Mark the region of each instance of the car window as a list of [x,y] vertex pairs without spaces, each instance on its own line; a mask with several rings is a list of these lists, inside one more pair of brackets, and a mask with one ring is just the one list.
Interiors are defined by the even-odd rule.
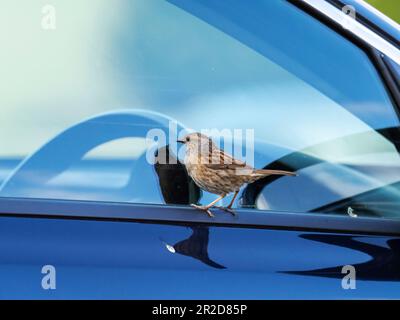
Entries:
[[[234,2],[203,0],[126,0],[115,3],[104,0],[90,0],[78,5],[66,2],[43,6],[43,2],[17,0],[6,4],[0,15],[5,49],[0,54],[1,73],[0,116],[0,196],[37,198],[94,200],[165,204],[207,203],[216,196],[200,190],[187,176],[182,166],[157,166],[148,161],[149,149],[155,158],[165,145],[146,143],[149,131],[155,129],[170,130],[169,123],[177,123],[177,129],[190,128],[196,131],[211,129],[228,132],[252,130],[254,163],[257,168],[289,169],[298,172],[298,177],[268,177],[243,188],[235,206],[295,212],[322,212],[394,217],[400,197],[397,183],[400,179],[398,146],[399,122],[391,100],[377,72],[365,52],[320,22],[286,1],[238,0]],[[13,37],[8,36],[8,25],[13,25]],[[27,10],[19,10],[22,3]]]

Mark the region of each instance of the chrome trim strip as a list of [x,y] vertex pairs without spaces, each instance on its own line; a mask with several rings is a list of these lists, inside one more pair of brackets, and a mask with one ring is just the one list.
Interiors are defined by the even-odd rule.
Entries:
[[393,28],[400,29],[400,25],[396,22],[390,18],[374,7],[367,2],[363,0],[355,0],[359,5],[365,7],[376,15],[381,19],[393,27]]
[[347,14],[325,1],[319,0],[300,0],[311,6],[316,10],[323,14],[332,20],[340,24],[347,30],[357,37],[361,39],[369,44],[387,56],[400,65],[400,50],[384,39],[373,31],[369,29],[357,21],[351,14]]

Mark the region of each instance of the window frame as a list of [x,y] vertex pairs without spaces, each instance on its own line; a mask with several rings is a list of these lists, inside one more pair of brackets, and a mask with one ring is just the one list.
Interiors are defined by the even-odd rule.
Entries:
[[249,228],[332,233],[347,233],[363,235],[373,235],[400,236],[400,220],[384,218],[370,218],[366,217],[354,218],[347,216],[319,213],[305,213],[259,210],[240,208],[234,211],[238,212],[235,216],[215,208],[215,217],[211,218],[205,213],[185,205],[171,205],[127,203],[96,201],[67,200],[14,198],[3,198],[0,202],[0,217],[56,219],[63,220],[88,220],[120,222],[151,223],[173,225],[203,225],[217,227]]
[[400,39],[395,36],[390,32],[392,31],[400,33],[400,30],[395,30],[395,22],[391,18],[387,17],[382,13],[371,5],[366,2],[364,3],[359,2],[356,0],[348,0],[345,2],[342,0],[326,0],[331,4],[340,10],[347,5],[350,5],[354,7],[357,13],[355,18],[359,22],[368,28],[372,30],[386,40],[395,46],[400,49]]
[[[41,199],[13,198],[0,198],[0,217],[14,217],[110,221],[167,224],[181,224],[186,225],[203,224],[212,226],[290,230],[300,230],[316,232],[342,233],[400,236],[400,219],[357,217],[318,213],[284,212],[247,209],[240,208],[236,210],[238,214],[234,217],[221,211],[214,219],[210,219],[207,215],[187,206],[150,204],[141,204],[93,201]],[[396,80],[388,65],[384,60],[384,56],[372,45],[341,26],[340,22],[332,19],[304,1],[296,0],[285,0],[292,4],[338,33],[364,51],[376,69],[392,102],[396,113],[400,120],[400,91],[396,84]],[[330,4],[329,0],[324,1]]]

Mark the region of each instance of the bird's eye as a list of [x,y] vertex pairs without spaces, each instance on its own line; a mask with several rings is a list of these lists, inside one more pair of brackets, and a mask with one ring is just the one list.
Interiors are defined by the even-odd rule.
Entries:
[[189,142],[190,140],[190,138],[188,137],[186,137],[186,142]]

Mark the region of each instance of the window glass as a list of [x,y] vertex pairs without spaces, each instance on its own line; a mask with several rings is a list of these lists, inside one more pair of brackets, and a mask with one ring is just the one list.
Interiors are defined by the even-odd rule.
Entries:
[[[155,127],[168,131],[170,121],[178,121],[178,128],[207,129],[254,130],[254,165],[258,168],[291,169],[300,176],[266,178],[243,188],[235,206],[296,212],[323,212],[380,216],[396,216],[399,193],[398,119],[391,101],[376,71],[364,52],[332,30],[286,1],[277,0],[231,1],[197,0],[89,0],[78,4],[61,0],[43,7],[43,1],[8,1],[0,14],[0,31],[4,49],[0,54],[0,104],[0,196],[115,201],[147,203],[206,203],[215,199],[215,195],[199,191],[178,167],[159,167],[148,162],[147,132]],[[152,153],[157,156],[162,145],[152,145]]]

